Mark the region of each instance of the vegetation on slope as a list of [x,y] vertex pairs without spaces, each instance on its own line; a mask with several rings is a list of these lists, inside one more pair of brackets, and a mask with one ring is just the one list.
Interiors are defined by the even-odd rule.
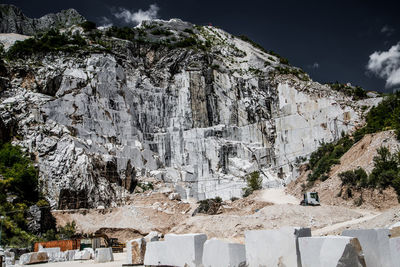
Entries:
[[29,56],[36,53],[45,53],[57,51],[73,52],[81,49],[87,45],[86,41],[79,34],[75,34],[71,36],[67,36],[66,34],[60,34],[60,32],[55,30],[51,30],[41,36],[38,36],[21,41],[16,41],[14,45],[8,50],[5,56],[9,60],[17,58],[21,58]]
[[243,188],[243,197],[246,197],[252,194],[254,191],[262,189],[262,178],[260,177],[260,173],[257,171],[256,171],[246,176],[247,187]]
[[[38,173],[30,157],[17,146],[14,146],[9,143],[0,144],[0,215],[5,217],[2,221],[2,227],[1,246],[7,245],[13,247],[29,247],[33,242],[38,241],[51,240],[72,237],[76,231],[76,227],[74,222],[68,223],[65,227],[55,228],[55,220],[50,213],[49,204],[46,200],[41,197],[38,188]],[[30,233],[28,226],[28,215],[29,207],[35,205],[41,210],[43,217],[45,217],[46,223],[41,222],[40,228],[38,233]]]
[[366,117],[366,126],[361,129],[354,134],[356,141],[360,140],[364,135],[369,133],[373,133],[385,130],[395,130],[397,135],[398,140],[400,140],[400,92],[396,92],[395,94],[391,94],[385,97],[381,103],[377,106],[372,108],[369,112]]
[[3,222],[1,243],[19,246],[28,244],[34,240],[35,236],[29,233],[27,225],[26,214],[28,207],[34,204],[39,200],[39,196],[37,188],[38,179],[37,172],[28,156],[23,153],[19,148],[8,143],[1,145],[0,150],[0,214],[5,216]]
[[392,154],[387,147],[380,147],[377,151],[377,156],[373,157],[374,167],[369,176],[362,168],[360,168],[340,173],[339,176],[342,182],[342,185],[347,185],[351,193],[351,189],[372,188],[384,189],[390,186],[394,188],[398,196],[399,201],[400,203],[400,151]]
[[330,83],[328,84],[333,90],[341,92],[348,96],[353,97],[354,100],[358,100],[367,98],[367,94],[365,90],[359,86],[353,86],[345,84],[341,84],[337,82],[333,83]]
[[384,97],[383,101],[371,109],[366,116],[366,125],[362,128],[358,130],[351,136],[344,136],[339,140],[333,143],[322,143],[318,150],[312,153],[309,160],[308,167],[311,171],[308,177],[308,181],[312,183],[317,180],[325,180],[328,178],[328,174],[332,166],[339,163],[340,157],[345,153],[366,134],[378,132],[384,130],[388,130],[392,129],[396,130],[397,137],[400,141],[400,92]]

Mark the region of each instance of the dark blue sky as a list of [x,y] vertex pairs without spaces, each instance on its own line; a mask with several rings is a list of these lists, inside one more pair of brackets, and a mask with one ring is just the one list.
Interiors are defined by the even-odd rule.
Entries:
[[111,11],[121,7],[134,11],[139,9],[147,10],[151,4],[157,4],[159,8],[158,17],[162,19],[179,18],[197,24],[204,25],[210,23],[220,27],[233,34],[244,34],[262,45],[268,50],[274,50],[288,59],[292,65],[300,67],[309,73],[314,80],[321,82],[339,81],[343,83],[350,82],[354,85],[359,85],[368,90],[392,90],[393,87],[385,89],[385,80],[367,72],[366,67],[370,55],[375,51],[387,51],[400,41],[400,1],[341,1],[261,1],[249,0],[245,1],[173,0],[119,0],[115,1],[107,0],[86,0],[52,1],[48,0],[24,1],[13,0],[0,2],[13,4],[20,7],[28,17],[39,17],[45,14],[68,8],[74,8],[88,19],[99,23],[105,17],[110,18],[115,25],[123,23],[114,18]]

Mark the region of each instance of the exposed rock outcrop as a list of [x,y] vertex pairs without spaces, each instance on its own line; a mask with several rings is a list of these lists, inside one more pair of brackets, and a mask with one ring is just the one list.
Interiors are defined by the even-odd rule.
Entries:
[[63,10],[58,13],[53,14],[48,14],[40,18],[34,19],[26,17],[22,12],[21,9],[13,5],[5,4],[0,4],[0,33],[16,33],[26,35],[35,35],[36,33],[43,32],[47,31],[51,29],[57,29],[71,26],[75,24],[81,23],[85,21],[85,18],[79,14],[76,10],[73,9]]
[[[307,156],[318,147],[321,141],[329,142],[339,138],[341,132],[349,132],[362,121],[360,106],[378,101],[358,103],[341,93],[333,91],[327,86],[289,74],[280,74],[278,66],[298,70],[291,66],[281,64],[278,57],[259,50],[249,43],[213,27],[198,27],[175,19],[168,21],[155,20],[143,23],[136,28],[137,36],[147,36],[148,40],[137,39],[130,41],[109,37],[103,34],[101,43],[92,47],[107,43],[107,49],[95,52],[83,49],[72,53],[51,53],[40,57],[34,55],[23,61],[8,61],[10,86],[1,93],[0,120],[6,125],[17,123],[17,134],[23,138],[14,142],[37,155],[42,189],[52,206],[63,209],[114,206],[126,199],[140,181],[151,179],[170,185],[184,198],[192,197],[202,199],[220,196],[224,199],[240,196],[246,183],[244,177],[254,171],[260,172],[264,186],[280,186],[296,178],[296,158]],[[154,29],[158,27],[168,30],[174,39],[183,38],[207,45],[200,46],[168,45],[167,37],[155,35]]]

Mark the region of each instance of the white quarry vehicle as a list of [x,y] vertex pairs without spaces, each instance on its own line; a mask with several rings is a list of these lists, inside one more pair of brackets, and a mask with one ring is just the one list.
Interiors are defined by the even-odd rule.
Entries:
[[317,192],[308,192],[304,193],[304,198],[300,203],[300,205],[307,206],[319,206],[320,204],[319,197]]

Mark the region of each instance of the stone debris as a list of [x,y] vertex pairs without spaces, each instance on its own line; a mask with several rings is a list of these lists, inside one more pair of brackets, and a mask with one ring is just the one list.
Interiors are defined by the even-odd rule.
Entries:
[[343,231],[342,236],[349,236],[358,238],[365,256],[365,261],[368,267],[371,266],[387,267],[391,267],[391,258],[389,244],[390,229],[359,229],[357,230],[347,230]]
[[236,243],[230,243],[226,242],[213,238],[214,239],[207,240],[204,245],[202,262],[204,267],[221,267],[219,266],[236,267],[245,266],[246,258],[245,245],[240,244]]
[[[144,258],[146,250],[146,242],[145,238],[140,238],[132,240],[131,240],[126,243],[127,257],[127,263],[130,264],[143,264],[144,262]],[[153,240],[155,241],[159,240],[157,239],[158,240]]]
[[151,231],[149,234],[144,237],[145,241],[148,242],[158,241],[162,235],[162,234],[156,231]]
[[94,258],[97,263],[101,263],[114,261],[112,249],[113,248],[110,247],[106,248],[97,248],[95,251],[95,256]]
[[48,262],[49,258],[46,252],[30,252],[32,253],[27,253],[20,256],[19,263],[19,264],[24,265],[34,264],[39,263],[43,263]]
[[171,200],[181,200],[181,197],[179,193],[172,193],[167,197]]
[[249,267],[270,266],[300,266],[300,254],[298,246],[298,237],[311,237],[311,228],[289,227],[284,227],[276,230],[254,230],[245,232],[246,262]]
[[357,238],[340,236],[327,236],[323,237],[305,237],[299,238],[299,249],[301,256],[301,265],[297,266],[308,267],[334,267],[338,266],[343,267],[366,267],[362,249],[360,244]]
[[77,251],[74,256],[74,260],[90,260],[91,258],[91,253],[87,250],[80,250],[82,251]]
[[206,234],[185,234],[181,235],[171,234],[167,234],[164,241],[157,241],[148,243],[146,249],[144,261],[144,265],[151,265],[158,266],[156,265],[179,266],[198,267],[202,265],[203,246],[207,239]]

